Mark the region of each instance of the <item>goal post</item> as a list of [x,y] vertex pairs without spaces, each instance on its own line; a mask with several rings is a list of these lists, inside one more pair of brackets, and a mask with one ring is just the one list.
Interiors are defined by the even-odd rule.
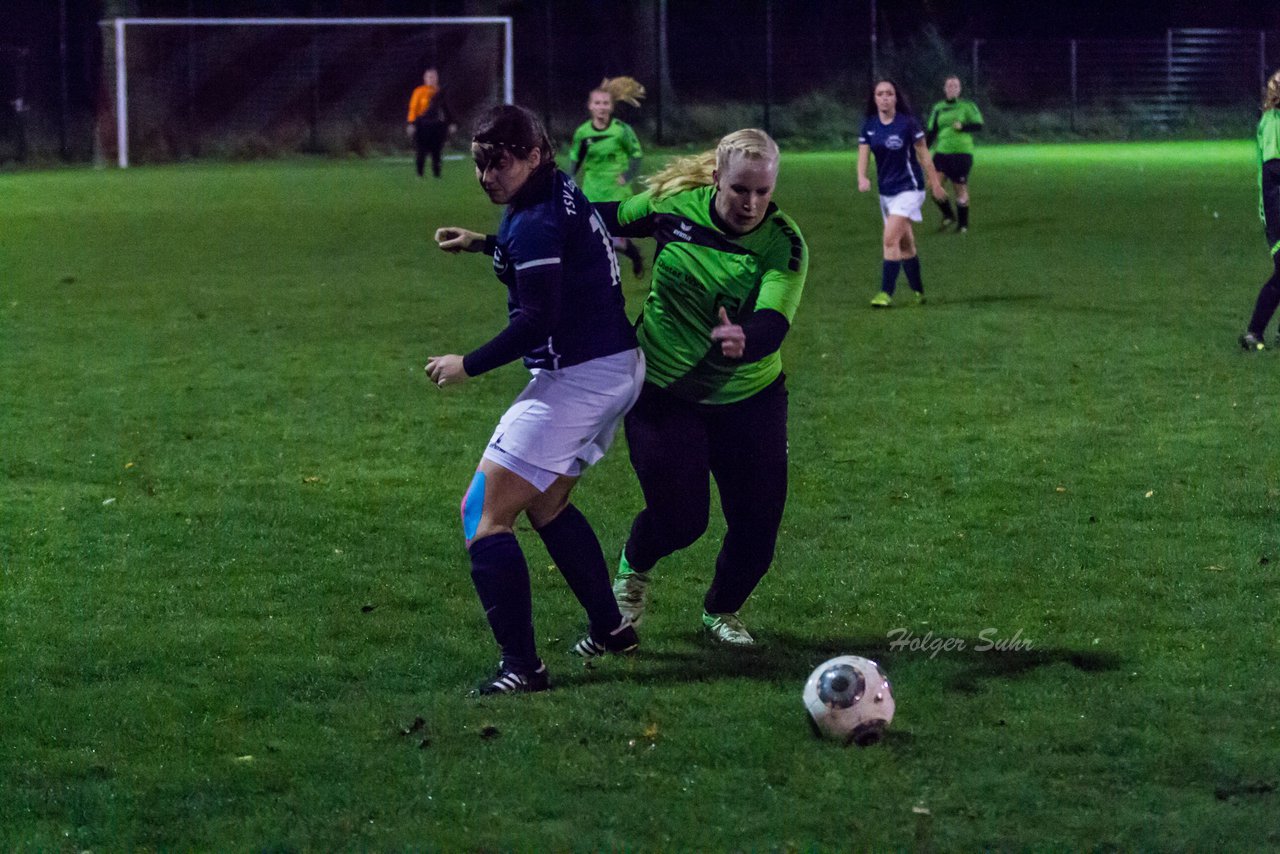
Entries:
[[106,160],[114,147],[115,160],[122,169],[139,160],[188,158],[210,152],[234,156],[297,151],[361,151],[403,145],[408,96],[428,66],[438,68],[451,113],[460,125],[489,105],[513,102],[514,78],[512,18],[504,16],[463,17],[257,18],[117,18],[100,21],[104,38],[104,88],[98,113],[99,156]]

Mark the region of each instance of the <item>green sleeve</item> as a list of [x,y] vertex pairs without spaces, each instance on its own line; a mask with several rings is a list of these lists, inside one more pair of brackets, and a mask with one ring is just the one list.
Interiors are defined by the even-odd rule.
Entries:
[[635,159],[639,159],[643,157],[643,151],[637,136],[632,128],[626,124],[622,142],[623,146],[629,158]]
[[969,122],[974,123],[983,124],[984,120],[982,115],[975,102],[970,101],[968,104],[969,110]]
[[1270,115],[1260,124],[1258,140],[1260,159],[1262,163],[1276,159],[1280,159],[1280,109],[1269,111]]
[[937,133],[937,128],[936,126],[938,110],[940,105],[936,103],[934,104],[930,112],[928,119],[925,124],[925,128],[926,132]]
[[642,219],[654,212],[653,197],[653,192],[649,190],[620,202],[617,212],[617,217],[619,224],[624,226]]
[[779,240],[774,248],[768,254],[755,307],[757,310],[768,309],[780,312],[791,324],[800,303],[807,274],[809,255],[807,247],[797,226],[786,217],[784,227],[780,229],[785,240]]

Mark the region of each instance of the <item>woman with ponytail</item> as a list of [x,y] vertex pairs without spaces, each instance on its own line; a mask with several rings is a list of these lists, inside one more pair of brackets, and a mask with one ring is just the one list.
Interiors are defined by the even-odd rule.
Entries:
[[1253,313],[1246,332],[1238,339],[1245,350],[1256,351],[1264,349],[1264,331],[1280,303],[1280,69],[1269,78],[1263,97],[1262,114],[1257,131],[1257,143],[1260,199],[1259,208],[1274,269],[1272,275],[1263,285],[1257,296]]
[[[581,188],[591,202],[623,201],[632,195],[631,183],[637,176],[643,154],[641,146],[632,127],[614,116],[615,104],[624,102],[638,108],[646,93],[644,86],[632,78],[624,76],[604,79],[599,87],[591,91],[587,105],[590,118],[576,129],[570,145],[569,156],[572,167],[571,172],[576,178],[581,170]],[[630,260],[634,274],[637,278],[643,274],[643,261],[639,249],[627,238],[614,238],[614,247]]]
[[622,552],[614,593],[623,614],[636,624],[644,615],[653,568],[659,560],[697,541],[709,523],[710,481],[714,477],[727,527],[703,607],[702,623],[713,642],[742,647],[755,642],[737,614],[771,565],[787,492],[787,394],[779,349],[799,304],[807,272],[808,250],[797,225],[772,202],[779,166],[778,146],[763,130],[745,129],[726,135],[715,150],[676,161],[647,180],[648,191],[619,203],[596,204],[612,234],[657,241],[650,289],[636,325],[648,368],[640,399],[624,420],[631,458],[646,500]]

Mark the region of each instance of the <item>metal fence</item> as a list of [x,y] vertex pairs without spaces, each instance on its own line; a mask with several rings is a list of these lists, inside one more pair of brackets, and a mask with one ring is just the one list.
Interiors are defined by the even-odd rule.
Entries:
[[1088,108],[1124,108],[1157,124],[1168,124],[1190,110],[1256,105],[1268,74],[1280,64],[1280,33],[1215,29],[1169,29],[1162,39],[1097,39],[974,41],[968,46],[971,85],[983,92],[988,100],[1006,110],[1049,109],[1070,111],[1071,115]]
[[[847,4],[739,0],[739,14],[726,21],[717,4],[561,0],[513,6],[515,100],[543,113],[559,138],[585,119],[586,92],[603,77],[630,73],[648,86],[650,94],[642,109],[626,115],[649,141],[704,144],[726,128],[760,123],[794,144],[846,145],[857,130],[873,66],[899,79],[920,109],[941,96],[942,77],[958,71],[987,116],[989,137],[1036,139],[1065,135],[1130,137],[1161,129],[1189,134],[1242,135],[1255,123],[1264,77],[1280,65],[1280,30],[1171,29],[1154,38],[949,40],[927,27],[880,32],[879,55],[873,55],[870,16],[848,14]],[[70,61],[58,55],[55,42],[3,36],[10,49],[0,51],[0,162],[27,157],[88,159],[111,92],[111,55],[103,55],[96,21],[71,41]],[[381,115],[371,101],[365,125],[398,119],[404,104],[384,105]],[[190,0],[190,7],[223,7],[212,0]],[[475,9],[513,5],[467,0]],[[464,3],[432,2],[447,14]],[[398,84],[405,94],[416,81],[416,72]],[[733,50],[709,48],[727,43],[731,34]]]

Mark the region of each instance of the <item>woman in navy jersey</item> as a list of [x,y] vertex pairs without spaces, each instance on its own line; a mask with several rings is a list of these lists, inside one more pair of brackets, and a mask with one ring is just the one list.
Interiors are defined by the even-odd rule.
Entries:
[[608,232],[586,197],[556,165],[545,129],[533,113],[515,105],[496,106],[479,120],[471,146],[479,182],[493,203],[507,206],[496,236],[456,227],[438,228],[434,237],[446,252],[484,252],[492,256],[494,273],[508,288],[508,325],[490,340],[466,355],[430,356],[425,372],[442,389],[521,358],[534,376],[500,420],[461,503],[461,514],[473,581],[502,654],[497,674],[476,688],[482,694],[541,691],[549,687],[547,671],[535,648],[529,573],[513,529],[518,516],[524,512],[589,616],[589,634],[571,650],[587,659],[606,652],[627,652],[639,643],[635,631],[616,607],[602,550],[589,522],[568,500],[581,473],[604,455],[622,418],[637,399],[644,379],[644,360],[625,312],[617,265]]
[[857,169],[858,190],[866,193],[871,187],[867,174],[869,154],[875,157],[881,211],[884,220],[882,282],[881,289],[870,302],[873,307],[891,307],[899,271],[904,272],[917,304],[925,302],[923,284],[911,222],[922,222],[921,208],[925,199],[926,181],[936,200],[946,199],[946,193],[932,162],[925,139],[925,131],[912,113],[898,86],[892,80],[880,79],[871,89],[859,138]]

